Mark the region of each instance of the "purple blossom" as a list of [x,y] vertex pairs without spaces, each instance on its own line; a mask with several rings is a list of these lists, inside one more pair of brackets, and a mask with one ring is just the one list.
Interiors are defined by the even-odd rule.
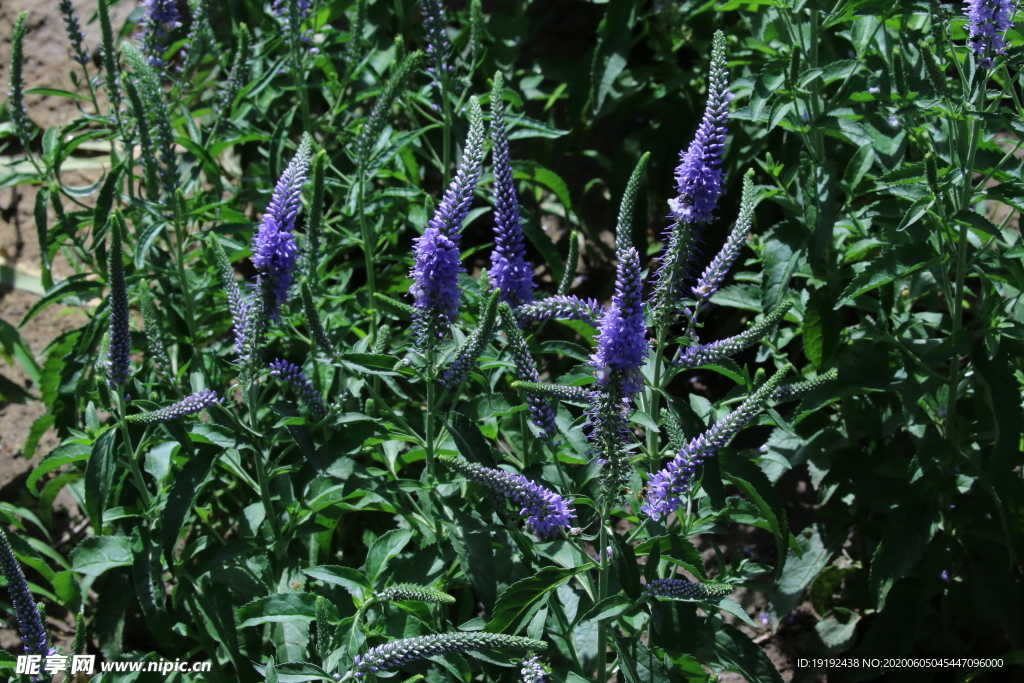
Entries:
[[520,676],[522,683],[544,683],[547,672],[541,663],[539,656],[536,655],[523,660],[520,666]]
[[966,27],[969,37],[969,44],[975,56],[980,57],[979,66],[985,69],[992,67],[994,56],[1006,54],[1003,34],[1012,26],[1011,17],[1015,8],[1012,0],[966,0],[965,13],[968,19]]
[[151,412],[129,416],[129,421],[150,424],[170,422],[187,416],[196,414],[207,408],[223,403],[223,399],[218,397],[214,390],[204,389],[189,396],[184,399],[164,408]]
[[450,46],[446,33],[447,23],[443,4],[441,0],[421,0],[421,6],[427,37],[426,51],[428,62],[427,72],[431,75],[434,86],[440,93],[444,93],[443,86],[451,72],[452,68],[448,61]]
[[270,374],[285,382],[302,398],[316,418],[320,420],[327,416],[329,409],[319,392],[305,374],[300,367],[286,360],[276,359],[270,363]]
[[520,324],[524,324],[554,319],[563,320],[579,320],[594,325],[601,316],[601,307],[595,299],[582,299],[569,295],[557,295],[520,306],[514,311]]
[[298,11],[300,19],[305,19],[309,14],[312,7],[312,0],[274,0],[272,7],[273,14],[278,17],[283,17],[290,9],[293,4]]
[[159,54],[162,50],[164,40],[170,32],[181,25],[179,13],[176,0],[143,0],[144,14],[142,22],[142,36],[143,50],[150,65],[155,68],[161,68],[164,64]]
[[71,43],[72,51],[72,59],[80,64],[85,64],[89,62],[89,57],[85,51],[83,44],[85,36],[81,29],[79,18],[75,11],[73,3],[69,0],[60,0],[59,9],[63,17],[66,27],[66,32]]
[[524,476],[459,460],[453,456],[440,456],[445,463],[461,472],[468,478],[507,498],[520,508],[519,514],[526,518],[526,525],[528,529],[542,539],[549,537],[559,529],[570,529],[570,519],[576,518],[562,497],[558,494],[530,481]]
[[720,168],[725,140],[729,98],[725,54],[725,35],[720,31],[715,34],[712,52],[706,109],[695,136],[688,149],[680,154],[681,162],[675,171],[678,197],[670,203],[673,215],[677,221],[690,223],[709,222],[713,219],[712,214],[720,194],[723,176]]
[[458,250],[459,232],[472,203],[483,157],[483,116],[476,98],[470,98],[470,129],[460,166],[423,234],[414,241],[415,263],[411,272],[413,283],[409,290],[414,299],[416,335],[420,345],[428,346],[447,335],[448,325],[456,320],[460,301],[459,275],[462,271]]
[[493,144],[495,227],[495,247],[491,255],[491,269],[489,274],[492,288],[500,288],[502,300],[510,304],[514,308],[533,301],[533,271],[526,258],[524,237],[509,151],[509,146],[505,125],[502,80],[500,72],[495,74],[491,98],[492,121],[491,126],[491,136]]
[[293,232],[301,202],[302,188],[309,168],[311,139],[305,134],[298,151],[281,176],[274,190],[271,201],[259,227],[252,240],[253,262],[259,272],[258,282],[262,291],[264,312],[269,319],[277,319],[282,305],[287,301],[298,253]]
[[21,567],[8,540],[6,532],[0,527],[0,568],[6,580],[8,590],[18,623],[18,631],[22,641],[25,653],[48,656],[57,652],[50,644],[45,626],[36,605]]
[[598,325],[597,348],[592,357],[591,364],[594,368],[598,384],[607,387],[614,381],[618,383],[619,393],[623,399],[629,400],[640,390],[643,380],[640,372],[648,352],[643,306],[641,301],[642,285],[639,258],[636,248],[630,247],[620,252],[616,280],[616,291],[611,305],[604,313]]
[[548,646],[545,642],[517,636],[479,632],[452,632],[454,633],[437,634],[399,640],[372,648],[364,654],[355,656],[353,671],[355,677],[360,680],[368,674],[375,674],[394,670],[408,663],[440,655],[488,649],[513,650],[543,650]]

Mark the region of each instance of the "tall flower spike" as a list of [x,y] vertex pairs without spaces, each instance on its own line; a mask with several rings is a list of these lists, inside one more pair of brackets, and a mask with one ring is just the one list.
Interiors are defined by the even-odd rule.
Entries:
[[418,50],[406,56],[398,65],[377,98],[356,144],[356,160],[362,170],[366,172],[375,146],[379,140],[381,131],[387,121],[394,103],[401,92],[404,84],[409,75],[418,65],[422,56]]
[[218,397],[214,390],[204,389],[189,396],[167,407],[151,412],[128,416],[128,421],[146,424],[156,424],[174,421],[184,417],[197,414],[204,409],[223,403],[223,399]]
[[726,445],[763,409],[779,386],[788,368],[779,371],[759,388],[738,408],[708,430],[684,446],[665,468],[649,477],[650,482],[647,503],[640,507],[642,511],[653,519],[658,521],[662,516],[684,508],[682,497],[688,494],[691,489],[693,475],[700,464]]
[[483,154],[484,124],[479,103],[475,97],[470,99],[469,109],[470,127],[461,163],[442,200],[421,236],[414,241],[415,263],[411,272],[413,283],[410,289],[416,311],[414,325],[420,346],[431,346],[448,334],[448,325],[456,320],[460,301],[459,275],[462,270],[458,247],[462,222],[468,214],[479,177]]
[[698,279],[692,290],[698,303],[708,301],[718,290],[739,254],[741,248],[752,226],[754,210],[756,206],[753,183],[753,170],[751,169],[744,176],[740,211],[735,225],[722,248]]
[[294,231],[297,217],[301,202],[302,190],[310,164],[311,140],[308,134],[304,134],[298,150],[277,183],[267,210],[257,231],[252,240],[253,262],[259,272],[258,279],[263,300],[263,309],[268,319],[278,319],[282,305],[288,300],[298,253]]
[[286,383],[302,398],[316,418],[320,420],[327,416],[329,409],[323,398],[299,366],[285,360],[278,359],[270,363],[270,374],[280,379]]
[[1014,11],[1013,0],[966,0],[965,13],[968,19],[966,27],[969,37],[969,44],[975,56],[980,58],[978,64],[983,69],[991,68],[995,55],[1006,55],[1003,34],[1012,26],[1011,17]]
[[635,248],[629,247],[620,251],[620,261],[617,268],[616,291],[611,305],[603,314],[598,326],[597,348],[591,358],[598,384],[604,387],[617,386],[619,396],[624,400],[630,400],[642,387],[641,369],[648,353],[643,305],[641,300],[642,284],[639,256]]
[[810,380],[785,384],[778,386],[772,394],[770,401],[775,402],[794,400],[830,383],[838,378],[838,373],[834,370]]
[[477,632],[454,632],[404,639],[371,648],[364,654],[355,656],[353,671],[355,678],[361,679],[370,674],[392,671],[408,663],[440,655],[490,649],[521,651],[527,650],[544,650],[547,646],[546,642],[518,636]]
[[109,303],[109,318],[108,378],[111,388],[125,382],[128,378],[130,366],[130,353],[129,306],[123,262],[122,236],[125,229],[124,219],[118,210],[110,216],[111,236],[111,244],[108,263],[108,276],[111,289]]
[[704,115],[693,140],[687,150],[681,154],[681,162],[676,171],[678,197],[670,203],[673,215],[678,221],[687,223],[710,222],[713,218],[712,214],[721,191],[722,173],[720,169],[725,140],[729,98],[724,32],[716,31],[713,41],[706,108]]
[[[519,326],[519,322],[508,303],[503,302],[499,307],[502,323],[517,370],[516,375],[518,380],[531,383],[540,383],[540,377],[538,371]],[[540,430],[542,439],[553,438],[557,433],[557,425],[555,421],[555,412],[552,406],[545,398],[532,393],[527,395],[527,402],[532,422]]]
[[754,325],[746,331],[733,337],[707,344],[702,344],[680,349],[677,357],[673,360],[673,364],[684,369],[690,369],[718,362],[749,348],[766,336],[769,332],[785,315],[793,304],[792,300],[787,299],[772,311],[760,322]]
[[438,604],[455,604],[455,598],[448,594],[433,588],[414,584],[402,583],[392,585],[374,593],[374,597],[379,601],[414,601]]
[[0,567],[7,583],[7,587],[18,622],[18,631],[22,641],[25,653],[47,656],[54,654],[56,650],[51,647],[43,621],[34,601],[25,576],[10,544],[5,531],[0,527]]
[[507,302],[514,308],[533,300],[533,272],[525,254],[525,240],[521,224],[522,220],[514,181],[504,114],[503,91],[503,80],[500,72],[495,72],[491,97],[491,136],[493,147],[494,182],[493,193],[495,228],[495,246],[491,256],[491,286],[502,289],[502,301]]
[[220,242],[214,236],[209,243],[222,284],[227,294],[229,309],[233,323],[233,332],[237,354],[240,360],[247,356],[246,347],[248,332],[251,321],[253,305],[248,296],[243,293],[235,277],[234,270]]
[[143,282],[138,288],[138,296],[142,310],[149,356],[160,373],[167,377],[172,377],[172,366],[163,341],[156,310],[148,284]]
[[528,529],[542,539],[552,536],[558,529],[568,529],[571,521],[575,516],[561,496],[532,482],[522,475],[509,473],[499,469],[493,469],[460,460],[454,456],[443,455],[439,458],[450,467],[462,473],[467,479],[479,483],[494,492],[504,496],[520,508],[519,514],[526,518],[526,525]]
[[582,299],[569,295],[555,295],[516,308],[515,314],[521,325],[553,319],[562,320],[579,320],[592,325],[596,324],[601,315],[601,306],[595,299]]
[[172,193],[178,186],[178,175],[175,137],[171,121],[170,112],[165,94],[160,84],[159,76],[151,63],[147,62],[142,53],[136,46],[130,43],[123,43],[122,50],[136,77],[135,85],[146,111],[147,123],[160,154],[160,173],[166,193]]
[[64,20],[68,37],[71,44],[71,53],[72,59],[80,64],[87,64],[90,59],[83,46],[85,36],[81,29],[80,21],[73,4],[70,0],[60,0],[59,8]]
[[449,57],[450,46],[447,36],[447,21],[443,5],[441,0],[421,0],[421,6],[427,37],[426,53],[428,61],[427,71],[431,75],[434,86],[443,98],[444,84],[448,81],[452,68],[448,61]]

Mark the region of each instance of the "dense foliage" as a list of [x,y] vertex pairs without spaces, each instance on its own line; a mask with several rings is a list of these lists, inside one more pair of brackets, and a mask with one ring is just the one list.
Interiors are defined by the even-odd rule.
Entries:
[[[782,680],[770,658],[737,624],[757,625],[731,596],[741,586],[769,596],[764,621],[775,632],[809,598],[816,620],[806,653],[998,657],[1024,647],[1019,552],[1024,551],[1024,485],[1021,481],[1024,253],[1015,212],[1024,209],[1019,36],[1009,0],[970,0],[965,9],[940,3],[614,0],[591,2],[299,1],[145,2],[122,29],[99,0],[102,45],[85,45],[72,2],[61,2],[78,92],[44,91],[79,103],[80,116],[66,127],[35,129],[21,66],[33,47],[23,14],[14,28],[1,186],[36,184],[43,295],[20,323],[54,304],[79,307],[89,318],[34,357],[16,328],[0,321],[4,357],[27,371],[36,389],[0,383],[5,401],[41,400],[46,407],[23,450],[31,457],[43,432],[55,428],[62,444],[43,458],[26,483],[39,508],[3,506],[0,559],[27,653],[94,652],[109,660],[210,660],[210,674],[170,673],[170,680],[252,681],[365,680],[399,671],[418,680],[695,682],[729,669],[757,682]],[[50,536],[52,501],[66,487],[88,522],[66,547]],[[68,186],[61,167],[98,149],[108,147],[109,162],[91,186]],[[758,528],[775,545],[754,559],[718,546],[742,525]],[[74,645],[51,641],[35,603],[46,613],[79,615]],[[813,490],[813,511],[791,521],[799,482]],[[65,260],[75,274],[55,278],[55,259]]]

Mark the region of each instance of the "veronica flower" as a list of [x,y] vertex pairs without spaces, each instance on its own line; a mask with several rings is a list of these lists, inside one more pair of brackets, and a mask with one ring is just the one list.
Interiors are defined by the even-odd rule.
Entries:
[[111,246],[108,259],[108,276],[111,289],[109,301],[109,320],[108,377],[111,388],[125,382],[128,378],[130,366],[130,351],[129,308],[122,253],[122,236],[124,229],[124,220],[116,210],[110,219],[111,231]]
[[47,656],[54,654],[56,650],[51,647],[43,621],[33,598],[26,579],[4,530],[0,527],[0,568],[7,582],[7,587],[18,622],[18,631],[22,641],[25,653]]
[[571,519],[575,517],[561,496],[530,481],[523,476],[459,460],[453,456],[441,455],[441,460],[468,478],[505,497],[521,508],[519,514],[526,518],[526,527],[540,538],[547,538],[560,528],[569,529]]
[[544,650],[548,646],[545,642],[517,636],[479,632],[455,632],[423,636],[399,640],[372,648],[364,654],[355,656],[353,672],[356,678],[361,679],[367,675],[391,671],[411,662],[444,654],[459,653],[489,649],[510,650]]
[[69,0],[60,0],[59,9],[63,17],[66,27],[66,32],[71,43],[72,51],[72,59],[80,64],[85,64],[89,61],[89,57],[85,51],[83,44],[85,36],[81,29],[79,18],[75,11],[73,3]]
[[688,148],[680,154],[681,161],[675,172],[678,196],[669,202],[674,223],[666,231],[667,248],[657,275],[654,300],[655,307],[666,309],[682,295],[681,282],[688,274],[689,265],[701,225],[714,219],[712,214],[721,191],[723,176],[720,168],[725,141],[729,99],[724,34],[719,30],[714,36],[708,86],[706,109],[694,138]]
[[708,430],[685,445],[665,468],[650,476],[647,502],[640,508],[654,520],[684,507],[683,497],[690,492],[696,468],[707,458],[713,456],[730,441],[763,409],[778,387],[785,373],[785,369],[778,372],[761,386],[738,408]]
[[740,212],[735,225],[722,248],[698,279],[692,291],[699,302],[709,300],[719,289],[726,275],[738,256],[741,248],[747,237],[752,226],[753,212],[756,205],[753,192],[753,170],[751,169],[744,177]]
[[142,22],[142,41],[149,64],[155,68],[163,67],[163,62],[159,54],[162,50],[162,44],[167,35],[181,24],[176,0],[143,0],[143,4],[145,13]]
[[300,367],[286,360],[278,359],[270,363],[270,374],[280,379],[289,385],[305,402],[318,420],[326,417],[329,411],[327,404]]
[[615,384],[618,394],[625,400],[629,400],[640,390],[642,383],[641,369],[648,353],[643,305],[641,299],[642,285],[639,256],[635,248],[630,247],[621,251],[616,278],[616,291],[610,307],[604,312],[598,325],[597,347],[591,359],[598,385],[606,387]]
[[1012,0],[965,0],[965,12],[969,21],[966,27],[969,37],[969,44],[975,56],[980,57],[979,66],[985,69],[992,67],[994,56],[1006,54],[1003,34],[1012,26],[1011,17],[1015,8]]
[[381,602],[390,601],[414,601],[438,604],[455,604],[455,598],[448,594],[436,589],[415,584],[402,583],[390,586],[374,593],[374,597]]
[[785,315],[792,306],[792,300],[787,299],[775,309],[768,314],[762,321],[750,327],[747,331],[735,336],[706,344],[700,344],[680,349],[673,363],[684,369],[689,369],[715,363],[732,356],[751,347],[767,335],[770,331]]
[[281,307],[288,299],[298,252],[293,232],[301,202],[302,188],[309,168],[311,140],[307,133],[304,137],[296,154],[279,179],[267,210],[257,231],[252,240],[253,263],[259,271],[258,280],[263,296],[263,307],[268,318],[278,319]]
[[731,585],[717,582],[701,583],[696,583],[681,579],[664,578],[652,580],[647,586],[648,596],[690,600],[707,600],[727,596],[735,590]]
[[429,346],[447,334],[449,324],[456,320],[460,301],[458,281],[462,268],[459,258],[459,231],[472,203],[483,157],[483,116],[476,98],[470,98],[470,128],[462,160],[454,177],[423,234],[414,241],[415,263],[411,272],[413,283],[409,291],[414,297],[415,319],[414,324],[419,344]]
[[555,319],[560,320],[578,320],[591,324],[596,324],[601,315],[601,306],[595,299],[583,299],[570,295],[555,295],[540,300],[520,306],[514,311],[518,321],[523,324]]
[[128,416],[128,421],[149,424],[155,424],[168,422],[199,413],[204,409],[223,403],[223,399],[218,397],[216,393],[209,389],[204,389],[189,396],[167,407],[151,412]]
[[24,10],[18,17],[14,26],[11,48],[10,83],[11,88],[9,95],[8,109],[10,117],[24,149],[28,150],[30,138],[30,124],[24,102],[24,82],[23,78],[24,56],[24,40],[27,33],[26,23],[28,12]]
[[509,146],[505,125],[503,97],[503,83],[501,73],[497,72],[494,78],[491,99],[491,136],[493,144],[495,227],[495,246],[491,256],[491,286],[502,290],[502,300],[514,307],[533,301],[533,271],[526,258],[524,237],[509,151]]
[[544,683],[547,672],[543,665],[540,662],[539,656],[536,655],[523,660],[520,666],[520,677],[523,683]]

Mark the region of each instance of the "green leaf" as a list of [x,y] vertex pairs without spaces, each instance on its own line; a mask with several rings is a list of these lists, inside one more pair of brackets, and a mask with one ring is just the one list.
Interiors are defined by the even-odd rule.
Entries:
[[783,679],[765,652],[747,636],[732,626],[725,624],[715,635],[715,653],[721,662],[742,675],[749,681],[760,683],[783,683]]
[[538,349],[543,353],[555,353],[563,355],[578,361],[586,363],[590,361],[591,354],[584,348],[578,344],[572,342],[560,340],[549,340],[541,343]]
[[854,299],[876,288],[917,271],[931,266],[943,260],[928,244],[915,242],[910,244],[903,244],[890,248],[884,249],[880,256],[869,263],[865,269],[855,276],[840,297],[833,310],[837,310]]
[[670,683],[669,672],[659,657],[655,655],[654,651],[643,644],[639,638],[625,638],[616,633],[614,633],[621,671],[626,683]]
[[280,623],[296,621],[309,622],[315,620],[315,611],[316,595],[311,593],[282,593],[260,597],[238,608],[236,613],[240,621],[239,628],[243,628],[268,623]]
[[575,623],[585,623],[589,621],[601,621],[611,619],[620,615],[628,609],[634,602],[622,594],[606,597],[585,613],[577,617]]
[[784,570],[776,582],[771,601],[772,613],[776,619],[785,618],[800,602],[804,591],[828,564],[832,556],[839,551],[845,539],[845,533],[832,536],[827,544],[823,541],[817,526],[813,526],[806,529],[796,537],[797,545],[789,548],[786,558]]
[[91,445],[76,443],[71,443],[60,446],[47,455],[36,467],[29,476],[26,482],[26,488],[38,494],[35,490],[35,483],[44,475],[62,466],[87,459],[92,451]]
[[115,447],[117,439],[117,432],[113,429],[108,429],[99,436],[93,444],[86,468],[85,479],[85,499],[87,511],[95,529],[100,529],[102,525],[102,516],[104,512],[114,478],[116,466]]
[[366,576],[357,570],[348,567],[335,565],[323,565],[303,570],[304,574],[314,579],[341,586],[358,599],[363,600],[368,594],[373,592],[373,585]]
[[89,98],[85,96],[57,88],[43,87],[33,88],[25,91],[25,94],[33,95],[50,96],[74,99],[89,102]]
[[754,622],[740,604],[728,596],[724,596],[714,601],[715,606],[721,610],[730,613],[739,618],[751,627],[757,629],[758,625]]
[[200,493],[214,463],[214,458],[198,451],[186,464],[174,478],[174,482],[168,495],[167,503],[161,515],[161,524],[163,531],[163,544],[166,561],[170,565],[174,560],[174,551],[177,544],[180,531],[195,499]]
[[[566,219],[572,222],[577,223],[572,206],[571,198],[568,187],[565,182],[559,175],[535,162],[527,161],[513,161],[513,175],[515,179],[527,180],[545,187],[552,192],[563,206],[566,212]],[[562,266],[562,259],[555,250],[556,259],[554,261],[548,260],[549,264],[556,263]],[[560,271],[555,278],[556,282],[561,280]],[[550,238],[546,239],[550,244]]]
[[981,393],[995,423],[996,433],[992,449],[991,474],[998,476],[1009,476],[1019,457],[1019,440],[1024,427],[1024,418],[1020,409],[1021,397],[1019,384],[1014,375],[1015,371],[1011,356],[1007,351],[1007,340],[1003,340],[993,357],[989,358],[984,345],[978,345],[971,356],[982,389]]
[[407,529],[392,529],[376,539],[368,550],[366,561],[366,574],[371,583],[375,582],[380,575],[386,568],[388,561],[397,556],[413,538],[413,533]]
[[640,598],[642,591],[640,583],[640,574],[634,549],[621,535],[612,530],[611,539],[613,545],[612,562],[615,567],[618,578],[626,595],[635,600]]
[[19,328],[23,327],[38,314],[52,304],[70,297],[76,297],[81,301],[87,301],[100,296],[103,289],[103,283],[86,278],[93,277],[89,274],[77,274],[71,276],[55,285],[31,307],[19,324]]
[[489,443],[484,437],[477,426],[468,417],[458,412],[452,412],[449,416],[450,420],[442,417],[442,422],[447,430],[452,436],[458,450],[468,461],[488,465],[494,464]]
[[17,329],[4,320],[0,319],[0,345],[3,349],[3,354],[18,361],[34,384],[39,384],[41,370],[36,362],[33,354],[27,343]]
[[750,461],[734,455],[720,458],[723,476],[743,491],[758,507],[768,524],[775,537],[780,560],[776,570],[777,576],[781,576],[785,565],[786,552],[789,542],[789,529],[784,506],[781,497],[762,470]]
[[303,662],[286,662],[275,664],[272,657],[265,668],[257,664],[253,667],[257,672],[264,675],[267,683],[305,683],[309,681],[329,681],[333,683],[336,679],[323,669],[311,663]]
[[685,568],[703,581],[707,581],[708,577],[700,553],[689,539],[675,534],[670,534],[646,540],[633,549],[636,555],[647,555],[649,565],[656,552],[660,559],[665,559]]
[[533,575],[513,583],[499,596],[494,609],[494,617],[485,627],[486,631],[493,633],[504,633],[525,611],[543,598],[546,599],[549,592],[568,581],[571,577],[583,570],[583,567],[571,568],[544,567]]
[[928,211],[934,204],[934,198],[930,196],[926,196],[919,199],[913,203],[904,216],[897,229],[899,231],[904,231],[925,216]]
[[99,576],[108,570],[113,568],[131,565],[133,561],[129,538],[122,536],[95,536],[85,538],[71,553],[72,567],[73,571],[90,576]]
[[63,606],[73,614],[81,610],[81,600],[82,596],[78,579],[73,571],[68,570],[56,573],[51,581],[54,588],[54,592]]
[[956,221],[966,225],[971,228],[978,230],[989,236],[1001,240],[1003,237],[996,225],[983,216],[972,211],[964,210],[958,213],[955,217]]

